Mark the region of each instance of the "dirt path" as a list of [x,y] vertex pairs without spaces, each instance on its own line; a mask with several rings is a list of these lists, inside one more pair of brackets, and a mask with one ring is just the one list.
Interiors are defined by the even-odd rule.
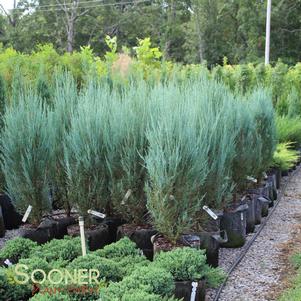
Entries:
[[277,300],[278,292],[285,287],[284,279],[288,270],[288,256],[292,251],[294,245],[294,241],[300,240],[301,208],[301,170],[300,167],[290,179],[285,191],[284,196],[268,222],[242,261],[230,276],[227,283],[220,296],[220,301],[266,301]]

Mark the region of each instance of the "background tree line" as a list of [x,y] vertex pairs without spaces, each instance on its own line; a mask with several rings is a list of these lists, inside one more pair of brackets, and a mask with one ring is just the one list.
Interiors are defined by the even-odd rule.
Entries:
[[[265,23],[266,1],[262,0],[125,0],[20,0],[15,5],[15,9],[10,11],[0,10],[0,41],[5,46],[11,46],[20,52],[31,52],[37,44],[52,43],[59,52],[78,50],[84,45],[90,45],[96,54],[102,56],[107,49],[104,39],[106,35],[117,36],[120,45],[124,45],[130,48],[137,44],[137,38],[151,37],[153,44],[159,46],[162,50],[166,59],[186,63],[201,63],[206,61],[209,66],[223,62],[223,57],[227,57],[229,63],[234,64],[250,61],[263,61],[265,40]],[[272,15],[271,44],[271,61],[276,61],[280,58],[286,63],[293,64],[301,60],[301,41],[300,37],[301,29],[301,0],[273,0]]]

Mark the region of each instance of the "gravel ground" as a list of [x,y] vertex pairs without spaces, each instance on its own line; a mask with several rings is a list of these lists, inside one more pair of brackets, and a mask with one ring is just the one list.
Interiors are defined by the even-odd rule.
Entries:
[[20,234],[20,230],[18,229],[14,229],[16,230],[6,230],[5,236],[2,238],[0,238],[0,249],[4,247],[5,243],[9,240],[19,236]]
[[[281,274],[285,267],[281,258],[281,245],[289,241],[294,238],[295,231],[294,230],[296,225],[300,224],[301,206],[301,170],[299,167],[289,179],[284,179],[282,187],[284,187],[287,180],[288,182],[283,197],[278,206],[264,228],[248,251],[243,259],[230,276],[220,296],[219,301],[270,301],[275,300],[270,294],[275,288],[279,282]],[[246,247],[236,249],[220,249],[220,266],[226,271],[229,269],[235,260]],[[212,301],[216,291],[210,289],[207,294],[207,301]],[[250,234],[247,239],[251,239],[253,234]]]

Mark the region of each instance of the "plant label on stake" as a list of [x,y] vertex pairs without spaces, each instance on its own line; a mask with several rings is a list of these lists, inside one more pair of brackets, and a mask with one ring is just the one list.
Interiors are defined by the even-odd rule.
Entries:
[[121,202],[122,205],[125,205],[126,201],[128,200],[132,193],[132,191],[130,188],[125,195],[122,201]]
[[81,243],[82,251],[82,255],[85,256],[86,254],[86,244],[85,240],[84,227],[84,221],[83,217],[79,217],[79,221],[80,233]]
[[86,212],[89,212],[87,213],[103,219],[107,216],[106,215],[100,212],[93,210],[90,209]]
[[266,172],[263,172],[263,176],[266,180],[268,177],[268,176]]
[[252,183],[257,183],[257,179],[253,178],[255,177],[248,176],[245,178],[249,181],[254,182]]
[[203,210],[207,212],[215,221],[216,219],[217,221],[218,217],[208,206],[203,206]]
[[198,282],[192,282],[192,289],[190,301],[195,301],[196,297],[196,291],[198,286]]
[[29,205],[22,219],[22,222],[25,223],[26,222],[28,218],[30,213],[31,213],[32,209],[32,207],[33,206]]
[[4,262],[8,267],[13,265],[10,261],[9,259],[6,259]]

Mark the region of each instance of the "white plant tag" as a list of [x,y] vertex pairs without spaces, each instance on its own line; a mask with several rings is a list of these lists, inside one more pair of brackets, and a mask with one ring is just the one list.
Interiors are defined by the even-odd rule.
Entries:
[[195,301],[196,297],[196,291],[198,286],[198,282],[192,282],[192,289],[190,301]]
[[12,266],[13,264],[9,261],[11,260],[7,259],[3,262],[8,266]]
[[29,205],[22,219],[22,223],[23,221],[25,223],[26,222],[28,218],[30,213],[31,213],[32,207],[33,206]]
[[247,180],[252,182],[257,183],[257,179],[253,178],[255,177],[247,176],[247,178],[246,176]]
[[244,219],[244,215],[242,211],[241,213],[241,221],[245,220]]
[[218,216],[207,206],[203,206],[203,210],[204,210],[215,220],[219,219],[218,218]]
[[106,215],[100,212],[93,210],[90,209],[86,212],[89,212],[87,213],[103,219],[107,216]]
[[263,175],[266,180],[268,177],[267,173],[265,172],[263,172]]
[[79,221],[80,233],[81,243],[82,251],[82,255],[85,256],[86,254],[86,244],[85,240],[84,225],[84,219],[81,217],[79,217]]
[[132,193],[132,191],[130,188],[125,195],[121,203],[123,205],[125,205],[126,201],[128,200]]

